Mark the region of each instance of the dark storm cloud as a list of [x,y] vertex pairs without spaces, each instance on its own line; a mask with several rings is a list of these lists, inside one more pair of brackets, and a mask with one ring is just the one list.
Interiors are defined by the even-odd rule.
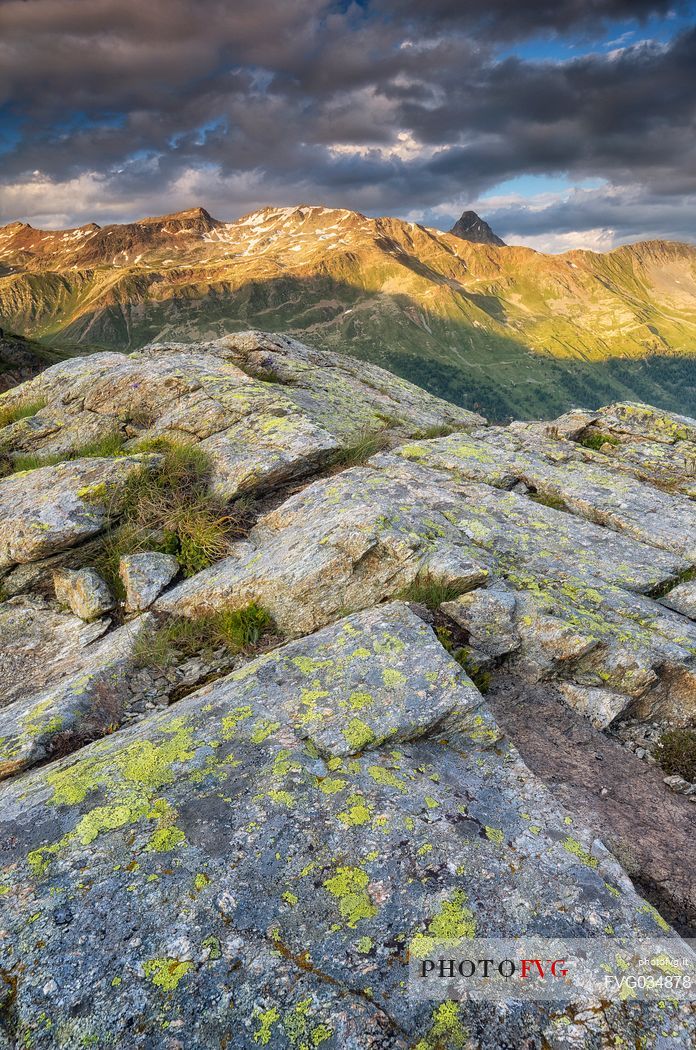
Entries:
[[[257,0],[253,5],[219,0],[0,0],[0,106],[8,127],[0,177],[0,222],[20,217],[74,221],[115,219],[203,203],[227,219],[262,202],[292,203],[305,198],[374,212],[444,214],[442,204],[464,205],[502,181],[523,174],[567,173],[570,179],[600,178],[616,186],[623,208],[604,203],[606,219],[576,205],[577,229],[616,224],[619,232],[634,225],[625,201],[667,197],[670,231],[680,195],[696,193],[696,89],[696,28],[676,32],[667,44],[648,41],[613,53],[592,53],[565,61],[499,57],[500,46],[544,34],[574,34],[574,39],[620,20],[666,16],[676,5],[660,0],[548,0],[529,4],[492,0],[482,5],[453,0],[381,0],[370,3],[328,3],[323,0]],[[552,207],[535,210],[536,232],[558,228],[559,212]],[[684,209],[682,236],[696,236],[696,218]]]
[[428,0],[427,4],[419,0],[394,0],[386,5],[395,14],[411,18],[419,24],[426,22],[436,28],[466,25],[482,32],[488,31],[495,40],[513,40],[550,30],[559,33],[595,29],[609,22],[630,18],[642,21],[655,14],[664,15],[688,5],[667,0],[655,2],[651,0],[539,0],[533,3],[517,3],[510,0],[489,0],[484,4],[462,2],[462,0]]

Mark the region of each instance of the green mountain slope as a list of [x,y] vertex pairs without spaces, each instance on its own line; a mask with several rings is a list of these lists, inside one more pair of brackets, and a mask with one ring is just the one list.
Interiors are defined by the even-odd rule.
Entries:
[[32,378],[50,365],[62,360],[67,355],[64,351],[51,348],[4,330],[0,327],[0,393],[24,381]]
[[343,350],[386,367],[440,395],[495,418],[553,416],[571,406],[637,397],[677,411],[696,413],[696,248],[681,243],[645,242],[602,254],[580,251],[550,257],[521,247],[471,243],[456,236],[391,218],[370,219],[353,211],[304,206],[261,210],[233,223],[218,222],[201,209],[104,229],[92,224],[70,231],[41,232],[19,222],[0,229],[0,315],[7,326],[49,343],[134,349],[156,339],[197,340],[251,327],[289,332],[318,347]]

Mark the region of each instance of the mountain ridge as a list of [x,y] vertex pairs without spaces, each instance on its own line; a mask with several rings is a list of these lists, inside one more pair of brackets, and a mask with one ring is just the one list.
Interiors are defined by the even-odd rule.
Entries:
[[[251,210],[232,220],[215,219],[206,208],[199,205],[179,211],[155,216],[145,216],[122,223],[101,224],[89,222],[73,227],[37,227],[18,219],[0,226],[0,237],[13,230],[31,231],[46,240],[52,237],[101,232],[119,229],[145,227],[189,220],[196,220],[216,228],[250,225],[249,220],[260,216],[277,214],[294,215],[310,212],[335,213],[353,217],[363,222],[384,223],[397,223],[442,237],[456,236],[458,240],[473,244],[511,248],[551,259],[560,259],[580,255],[604,258],[614,254],[647,246],[678,247],[696,252],[696,246],[693,242],[667,238],[647,237],[602,250],[587,248],[572,248],[562,252],[543,252],[528,245],[506,242],[495,233],[487,222],[474,211],[466,210],[450,229],[446,230],[389,215],[371,216],[353,209],[313,204],[301,204],[283,207],[268,204]],[[466,222],[469,218],[474,222],[481,223],[492,235],[492,240],[478,240],[453,232],[461,225],[466,231]]]
[[696,337],[696,247],[680,242],[644,241],[603,254],[579,249],[559,255],[545,255],[527,247],[475,243],[421,224],[316,205],[259,208],[232,222],[221,222],[199,207],[124,224],[86,224],[69,230],[41,231],[17,222],[0,228],[0,317],[5,327],[48,343],[131,350],[171,335],[194,341],[252,327],[270,328],[307,339],[319,348],[351,351],[466,407],[482,407],[492,418],[551,416],[580,401],[589,407],[614,399],[639,398],[676,411],[696,411],[692,363]]

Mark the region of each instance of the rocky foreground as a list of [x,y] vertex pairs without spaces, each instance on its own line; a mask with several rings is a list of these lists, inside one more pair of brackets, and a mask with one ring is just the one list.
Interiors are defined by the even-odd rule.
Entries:
[[[103,353],[58,364],[0,397],[0,772],[1,1046],[363,1048],[693,1046],[696,1024],[688,1007],[669,1001],[479,1005],[419,1002],[406,994],[408,953],[424,938],[520,935],[643,937],[688,932],[696,911],[688,849],[693,848],[693,792],[669,793],[654,769],[619,743],[622,724],[689,727],[696,719],[696,421],[632,403],[570,413],[551,424],[492,425],[370,365],[256,331],[202,344],[154,345],[134,354]],[[629,822],[610,781],[577,798],[567,788],[580,765],[583,740],[636,791]]]

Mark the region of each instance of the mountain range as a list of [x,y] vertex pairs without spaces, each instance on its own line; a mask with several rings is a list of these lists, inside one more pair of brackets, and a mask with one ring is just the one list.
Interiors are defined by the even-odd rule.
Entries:
[[380,365],[445,398],[495,419],[551,417],[576,404],[591,408],[611,400],[634,398],[682,412],[696,412],[696,246],[676,242],[646,241],[602,253],[580,250],[549,256],[525,247],[505,245],[474,212],[466,212],[449,233],[395,218],[371,218],[350,210],[303,205],[263,208],[232,222],[216,221],[203,207],[131,223],[102,226],[90,223],[71,230],[41,231],[19,221],[0,228],[0,324],[57,352],[101,348],[134,350],[152,341],[201,341],[252,327],[285,332],[320,348],[345,351]]

